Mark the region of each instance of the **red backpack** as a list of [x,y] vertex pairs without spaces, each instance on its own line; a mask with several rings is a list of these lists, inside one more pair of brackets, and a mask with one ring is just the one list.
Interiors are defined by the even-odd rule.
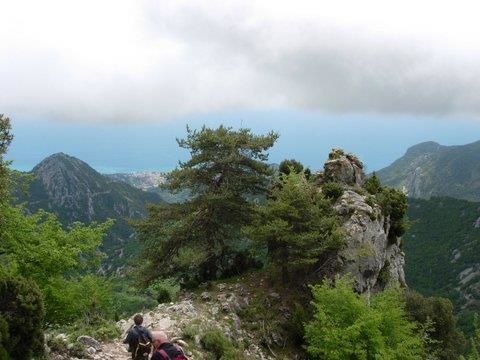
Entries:
[[188,359],[185,355],[182,349],[175,345],[173,345],[177,351],[176,352],[175,354],[171,356],[163,349],[158,349],[157,352],[161,355],[164,360],[188,360]]

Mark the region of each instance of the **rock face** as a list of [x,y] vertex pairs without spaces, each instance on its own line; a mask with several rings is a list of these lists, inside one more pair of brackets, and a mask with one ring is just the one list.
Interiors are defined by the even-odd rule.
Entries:
[[338,200],[334,207],[338,214],[344,219],[343,228],[346,239],[346,248],[339,253],[339,260],[343,267],[343,271],[351,274],[356,282],[357,290],[361,292],[376,289],[380,290],[393,284],[399,284],[406,287],[404,271],[404,255],[399,246],[399,240],[392,244],[388,238],[389,224],[389,219],[384,217],[378,205],[370,205],[366,203],[366,197],[350,190],[346,190]]
[[361,292],[373,290],[382,290],[387,287],[396,284],[406,286],[404,271],[404,254],[400,248],[400,239],[391,240],[389,236],[390,224],[389,218],[384,216],[380,207],[375,201],[375,197],[360,190],[365,178],[362,164],[356,157],[334,149],[325,165],[323,177],[323,181],[335,181],[342,184],[345,189],[343,195],[336,200],[334,208],[343,221],[343,230],[347,246],[338,254],[338,261],[342,273],[349,273],[354,278],[357,290]]
[[330,181],[339,182],[344,184],[353,186],[354,185],[362,186],[365,176],[363,170],[363,165],[353,154],[346,154],[340,149],[333,149],[329,156],[329,160],[324,164],[324,177],[325,181]]

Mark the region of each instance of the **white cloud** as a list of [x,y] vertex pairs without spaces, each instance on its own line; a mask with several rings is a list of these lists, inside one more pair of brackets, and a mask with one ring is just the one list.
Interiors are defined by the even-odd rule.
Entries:
[[49,116],[65,120],[113,120],[117,121],[166,120],[189,114],[239,109],[296,107],[331,112],[361,112],[448,115],[461,113],[478,116],[480,112],[480,41],[480,25],[476,18],[480,6],[473,2],[444,3],[436,1],[399,1],[395,4],[389,1],[257,1],[253,2],[220,0],[173,1],[159,0],[66,0],[17,0],[0,3],[0,112],[33,116]]

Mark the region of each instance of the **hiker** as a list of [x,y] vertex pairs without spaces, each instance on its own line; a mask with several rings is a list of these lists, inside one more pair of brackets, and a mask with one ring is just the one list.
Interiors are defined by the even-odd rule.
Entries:
[[155,331],[152,333],[153,337],[153,348],[154,346],[153,354],[150,360],[187,360],[182,348],[173,343],[169,342],[167,335],[162,331]]
[[127,336],[123,342],[124,343],[129,345],[128,351],[132,353],[132,359],[137,360],[147,360],[152,348],[152,334],[149,330],[142,326],[143,318],[141,314],[136,314],[133,319],[134,320],[134,324],[128,332]]

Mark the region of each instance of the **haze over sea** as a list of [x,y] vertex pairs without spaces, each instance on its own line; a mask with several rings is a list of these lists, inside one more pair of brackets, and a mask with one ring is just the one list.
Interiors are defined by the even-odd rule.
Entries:
[[13,161],[13,167],[20,170],[29,170],[44,158],[53,153],[64,152],[87,162],[98,171],[105,173],[145,171],[168,171],[187,158],[187,153],[179,148],[175,139],[186,136],[186,124],[196,129],[204,125],[215,127],[222,123],[228,126],[250,128],[256,133],[263,133],[273,130],[280,132],[280,138],[270,153],[270,162],[277,163],[286,158],[298,159],[315,170],[320,168],[332,147],[340,147],[359,156],[365,162],[368,172],[381,169],[403,155],[408,147],[424,141],[435,141],[445,145],[460,145],[480,140],[480,122],[466,118],[454,120],[450,118],[408,116],[386,117],[371,115],[336,115],[314,112],[287,110],[221,113],[195,116],[169,122],[134,122],[126,123],[104,122],[63,122],[44,119],[13,119],[15,138],[7,157]]

